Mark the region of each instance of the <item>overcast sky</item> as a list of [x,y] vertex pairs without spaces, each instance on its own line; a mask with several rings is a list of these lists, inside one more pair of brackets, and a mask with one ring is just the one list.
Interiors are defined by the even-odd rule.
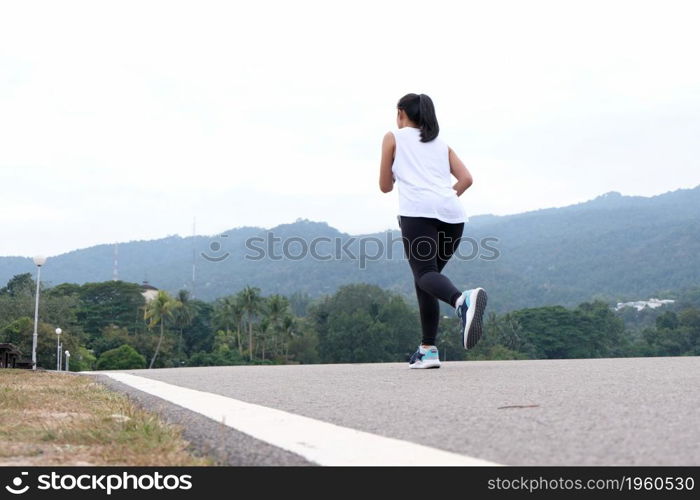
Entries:
[[469,214],[506,214],[585,201],[610,190],[637,195],[651,195],[700,184],[700,66],[697,62],[700,35],[697,2],[540,1],[435,1],[310,2],[301,0],[272,2],[34,1],[2,2],[0,15],[0,255],[52,255],[94,244],[192,234],[192,217],[197,217],[197,234],[214,234],[242,225],[272,226],[302,217],[326,222],[354,235],[396,227],[397,195],[378,191],[378,170],[382,135],[395,126],[395,102],[407,92],[428,93],[434,100],[443,138],[470,168],[476,183],[462,198]]

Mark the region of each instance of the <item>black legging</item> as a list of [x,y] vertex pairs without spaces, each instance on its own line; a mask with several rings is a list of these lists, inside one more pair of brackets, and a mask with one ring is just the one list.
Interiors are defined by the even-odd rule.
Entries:
[[405,253],[414,276],[414,282],[418,301],[422,331],[422,345],[435,345],[440,313],[438,298],[452,306],[461,293],[448,278],[440,273],[457,248],[464,229],[464,223],[447,223],[434,218],[398,216]]

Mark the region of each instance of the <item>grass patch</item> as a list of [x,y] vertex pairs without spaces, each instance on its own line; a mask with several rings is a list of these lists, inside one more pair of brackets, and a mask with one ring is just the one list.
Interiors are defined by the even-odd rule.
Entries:
[[182,437],[181,428],[164,422],[156,416],[138,408],[124,395],[109,390],[89,377],[38,371],[0,369],[0,443],[0,466],[20,465],[104,465],[171,466],[212,465],[211,460],[194,456],[187,450],[188,443]]

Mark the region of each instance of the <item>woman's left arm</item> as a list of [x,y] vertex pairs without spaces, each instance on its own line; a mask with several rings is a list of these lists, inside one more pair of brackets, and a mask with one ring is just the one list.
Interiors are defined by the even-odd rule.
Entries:
[[453,187],[457,195],[460,196],[473,184],[473,178],[470,172],[452,149],[448,147],[448,154],[451,174],[458,180]]
[[394,180],[392,169],[396,145],[394,136],[392,132],[387,132],[383,138],[380,168],[379,185],[380,189],[383,193],[387,193],[393,190]]

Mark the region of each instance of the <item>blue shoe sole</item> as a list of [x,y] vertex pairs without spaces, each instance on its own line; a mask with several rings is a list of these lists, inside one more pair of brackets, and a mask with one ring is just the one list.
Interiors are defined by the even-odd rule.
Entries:
[[475,290],[476,294],[475,300],[469,300],[472,305],[467,312],[467,319],[462,334],[464,348],[468,350],[473,348],[478,343],[482,336],[483,332],[483,316],[487,303],[488,298],[485,290],[479,288]]

